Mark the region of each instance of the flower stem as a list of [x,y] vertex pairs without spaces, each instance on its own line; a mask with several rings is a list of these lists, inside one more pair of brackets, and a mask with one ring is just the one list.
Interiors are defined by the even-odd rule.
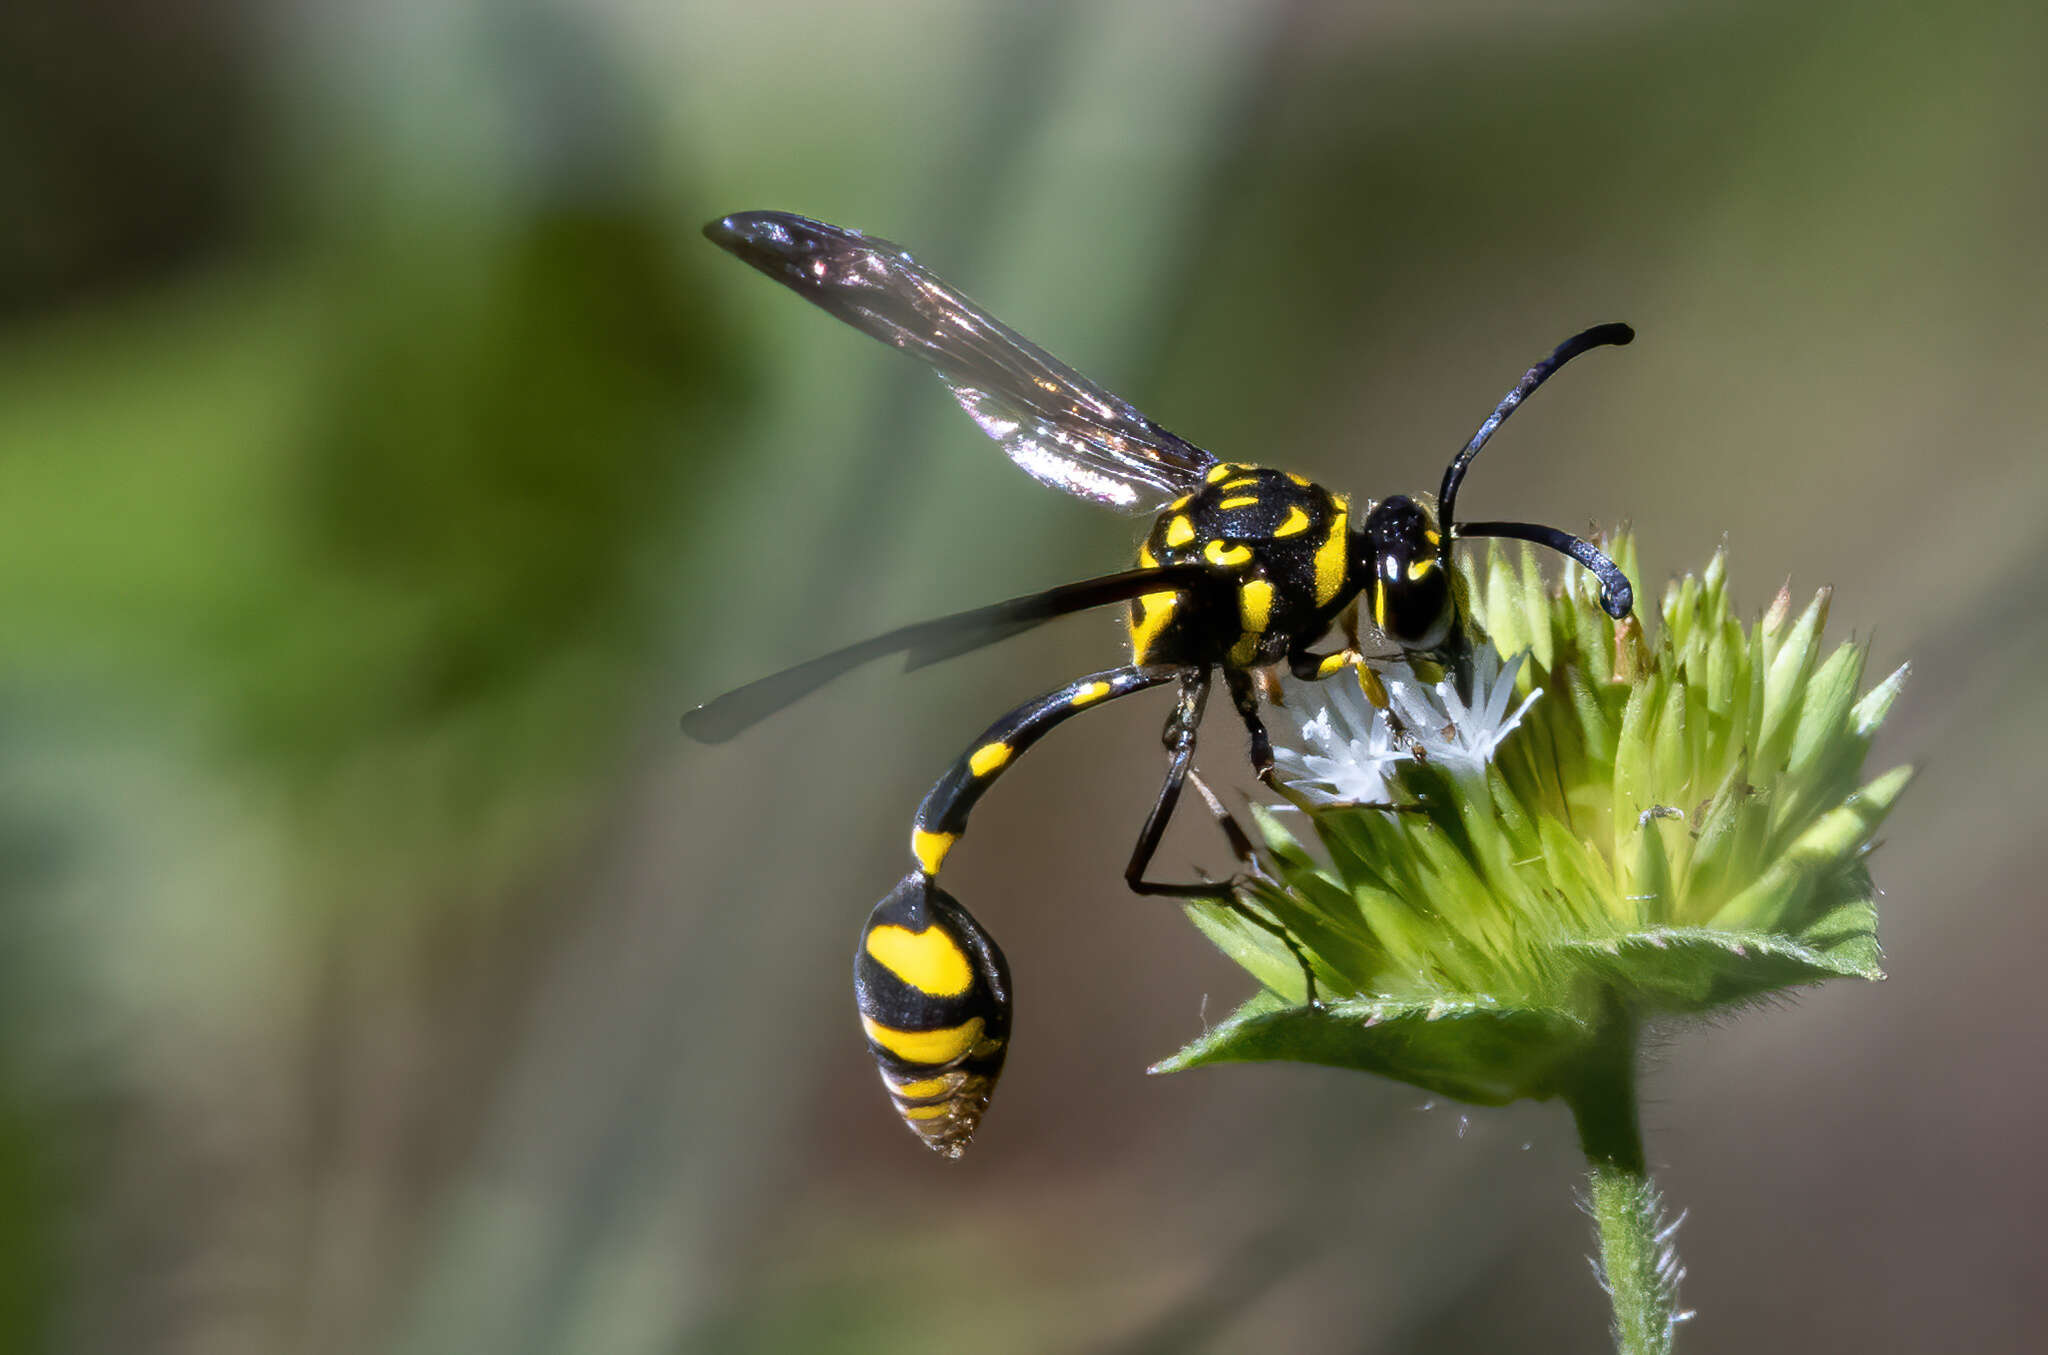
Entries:
[[1615,1346],[1620,1355],[1669,1355],[1676,1326],[1687,1315],[1677,1312],[1676,1285],[1681,1273],[1662,1222],[1661,1203],[1647,1173],[1639,1123],[1635,1076],[1637,1025],[1632,1017],[1614,1013],[1565,1097],[1572,1108],[1591,1173],[1590,1208],[1600,1235],[1600,1275],[1613,1303]]

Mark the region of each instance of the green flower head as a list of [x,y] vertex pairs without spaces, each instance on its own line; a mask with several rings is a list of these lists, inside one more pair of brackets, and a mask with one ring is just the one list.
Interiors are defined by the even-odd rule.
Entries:
[[[1880,978],[1874,891],[1864,859],[1911,769],[1860,779],[1872,736],[1905,681],[1904,667],[1859,696],[1865,650],[1852,641],[1823,654],[1826,590],[1796,616],[1784,592],[1756,625],[1744,627],[1727,597],[1725,555],[1667,587],[1654,633],[1605,616],[1580,570],[1549,586],[1529,549],[1514,559],[1499,549],[1462,565],[1469,610],[1480,636],[1468,691],[1405,667],[1381,670],[1384,705],[1352,677],[1288,688],[1285,704],[1298,737],[1278,753],[1288,806],[1255,809],[1265,842],[1258,871],[1239,886],[1239,902],[1285,927],[1283,939],[1222,904],[1190,905],[1193,921],[1266,990],[1154,1071],[1225,1061],[1289,1059],[1367,1069],[1472,1103],[1559,1095],[1613,1022],[1703,1013],[1836,976]],[[1623,533],[1611,553],[1636,578],[1632,541]],[[1309,1004],[1302,963],[1312,966],[1321,1003]]]

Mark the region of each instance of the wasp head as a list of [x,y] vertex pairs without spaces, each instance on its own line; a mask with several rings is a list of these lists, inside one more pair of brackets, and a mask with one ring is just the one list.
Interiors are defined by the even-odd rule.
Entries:
[[1406,495],[1395,495],[1378,503],[1353,539],[1353,566],[1377,628],[1389,639],[1411,653],[1436,656],[1453,640],[1457,617],[1456,599],[1438,524],[1429,509]]

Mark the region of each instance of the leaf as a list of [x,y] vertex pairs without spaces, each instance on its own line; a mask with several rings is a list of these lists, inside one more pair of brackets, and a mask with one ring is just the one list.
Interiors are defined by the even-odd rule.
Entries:
[[1839,806],[1809,823],[1796,839],[1776,852],[1774,861],[1747,889],[1719,909],[1709,924],[1741,932],[1756,919],[1784,920],[1813,888],[1863,852],[1911,777],[1913,768],[1903,765],[1879,776]]
[[1604,939],[1567,942],[1559,948],[1580,961],[1598,978],[1647,1006],[1686,1010],[1749,999],[1777,990],[1842,977],[1881,979],[1875,933],[1876,909],[1866,901],[1839,906],[1803,937],[1702,928],[1654,928]]
[[1263,993],[1171,1057],[1151,1066],[1150,1073],[1168,1073],[1217,1063],[1280,1060],[1358,1069],[1394,1078],[1427,1090],[1476,1104],[1501,1105],[1522,1097],[1545,1099],[1556,1092],[1551,1070],[1572,1064],[1591,1034],[1588,1024],[1564,1010],[1503,1006],[1483,996],[1446,996],[1431,1000],[1381,998],[1346,1001],[1319,1008],[1292,1006]]
[[1858,701],[1851,712],[1850,725],[1852,732],[1860,737],[1869,738],[1882,723],[1909,676],[1910,664],[1903,664]]

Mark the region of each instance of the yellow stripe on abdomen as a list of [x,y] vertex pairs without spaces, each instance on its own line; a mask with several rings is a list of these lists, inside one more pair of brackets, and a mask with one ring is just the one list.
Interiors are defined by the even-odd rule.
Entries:
[[885,1071],[882,1076],[885,1085],[895,1096],[915,1100],[923,1100],[951,1093],[960,1086],[965,1079],[965,1073],[956,1071],[929,1078],[901,1082],[893,1081]]
[[905,1062],[928,1065],[943,1065],[957,1061],[980,1043],[984,1026],[983,1018],[975,1017],[960,1025],[927,1031],[909,1031],[885,1026],[863,1015],[862,1022],[870,1042]]
[[973,967],[955,939],[936,925],[920,933],[888,923],[869,929],[864,940],[865,950],[874,960],[911,987],[930,997],[947,998],[967,992],[974,980]]

